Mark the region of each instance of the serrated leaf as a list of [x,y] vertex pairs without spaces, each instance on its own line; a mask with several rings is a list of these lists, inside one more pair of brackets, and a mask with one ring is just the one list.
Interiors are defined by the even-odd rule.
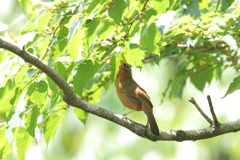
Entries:
[[25,125],[29,134],[34,138],[35,138],[35,129],[37,125],[37,121],[39,114],[40,116],[40,111],[38,107],[36,106],[34,107],[33,107],[31,111],[27,113],[27,115],[25,119]]
[[[58,128],[62,123],[62,121],[65,116],[66,110],[62,109],[56,112],[51,115],[50,116],[46,121],[44,125],[44,138],[47,144],[48,143],[49,143],[51,138],[53,138],[56,133],[56,131]],[[58,108],[62,108],[61,107],[65,106],[65,103],[60,103],[62,104],[58,104]]]
[[234,78],[233,82],[230,84],[226,93],[222,98],[223,98],[232,93],[235,92],[235,91],[240,89],[240,76],[239,76],[235,78]]
[[234,1],[235,0],[221,0],[221,8],[222,12],[225,12],[231,5]]
[[31,1],[32,0],[18,0],[22,7],[25,13],[26,13],[29,5]]
[[48,88],[47,83],[42,80],[39,82],[35,82],[30,85],[28,89],[27,94],[30,98],[31,101],[36,104],[40,106],[45,103],[46,99],[47,92]]
[[112,1],[113,3],[110,7],[108,11],[109,16],[113,19],[116,24],[120,24],[125,7],[126,9],[126,4],[124,0],[115,0],[117,1]]
[[135,44],[130,44],[130,46],[129,47],[125,47],[123,50],[122,59],[131,65],[136,66],[140,66],[138,67],[142,66],[142,61],[145,57],[145,53],[144,51],[139,45]]
[[166,10],[169,6],[169,1],[167,0],[151,0],[150,3],[151,4],[153,5],[155,10],[156,10],[158,14],[162,14],[166,12]]
[[27,130],[23,127],[18,127],[15,132],[16,143],[18,155],[18,160],[25,160],[25,155],[27,150],[32,142],[33,138],[28,134]]
[[160,32],[157,28],[155,24],[156,23],[151,23],[150,25],[146,24],[143,28],[141,34],[140,42],[143,46],[147,48],[149,52],[153,52],[157,54],[159,54],[159,50],[158,52],[157,49],[156,45],[160,40]]
[[1,134],[0,139],[0,143],[1,141],[0,146],[0,159],[2,159],[6,157],[6,155],[12,151],[12,148],[10,144],[7,140],[5,136],[5,132],[6,128],[5,126],[1,126],[0,131],[0,136]]
[[82,122],[83,122],[85,125],[87,120],[88,114],[88,113],[78,108],[74,108],[74,113],[77,118]]
[[85,89],[90,82],[91,80],[97,72],[100,66],[99,64],[90,60],[87,60],[78,65],[77,73],[74,75],[73,79],[73,82],[75,90],[76,91],[78,95],[82,95],[83,89]]

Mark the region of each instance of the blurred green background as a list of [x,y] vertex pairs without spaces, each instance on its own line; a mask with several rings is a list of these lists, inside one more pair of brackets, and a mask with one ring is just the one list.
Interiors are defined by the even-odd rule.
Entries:
[[[137,136],[126,129],[102,118],[90,115],[86,125],[79,121],[73,114],[73,108],[70,108],[65,119],[63,121],[63,125],[57,130],[57,134],[49,145],[44,142],[43,137],[39,137],[40,141],[38,144],[34,143],[28,150],[26,156],[26,160],[122,160],[215,160],[240,160],[240,155],[239,151],[240,145],[240,137],[239,133],[231,133],[209,139],[194,142],[190,141],[184,142],[170,142],[168,141],[152,142]],[[236,121],[239,117],[239,92],[235,92],[221,100],[226,92],[228,86],[236,75],[234,69],[228,69],[224,71],[221,81],[214,81],[205,87],[204,92],[199,92],[189,81],[183,92],[183,99],[170,100],[165,98],[162,103],[163,93],[167,85],[168,80],[174,76],[178,62],[165,59],[160,62],[159,66],[154,67],[149,64],[145,64],[141,71],[137,68],[133,67],[133,76],[140,86],[145,89],[151,98],[154,108],[154,113],[158,123],[160,130],[181,129],[185,130],[205,128],[209,125],[198,112],[192,104],[187,101],[193,96],[202,109],[210,116],[206,95],[210,95],[212,99],[216,114],[221,122]],[[20,29],[27,21],[17,0],[1,0],[0,9],[0,35],[6,37],[10,37]],[[101,101],[96,105],[110,110],[119,114],[123,114],[130,111],[122,105],[118,99],[115,92],[115,86],[111,85],[108,91],[103,91]],[[127,117],[142,124],[146,124],[147,118],[143,112],[134,112]],[[16,151],[7,155],[6,160],[17,160]]]

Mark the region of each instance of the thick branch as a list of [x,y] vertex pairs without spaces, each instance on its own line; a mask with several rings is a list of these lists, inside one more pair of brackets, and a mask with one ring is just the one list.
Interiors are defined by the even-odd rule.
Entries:
[[240,120],[233,122],[225,123],[220,125],[220,127],[214,130],[211,127],[202,129],[194,130],[177,130],[161,131],[160,136],[156,137],[156,136],[152,134],[149,128],[145,126],[128,119],[124,119],[122,115],[116,114],[103,108],[93,105],[82,100],[76,97],[76,96],[73,92],[70,87],[67,83],[54,69],[43,62],[42,60],[28,52],[23,48],[21,48],[14,44],[1,37],[0,38],[0,48],[2,48],[12,52],[17,55],[23,59],[27,62],[32,64],[41,70],[53,80],[59,87],[63,92],[63,99],[66,103],[70,105],[81,109],[85,111],[106,119],[122,126],[130,130],[134,133],[141,137],[146,138],[153,141],[161,140],[168,141],[179,141],[192,140],[194,141],[213,137],[227,133],[231,132],[235,132],[240,130]]

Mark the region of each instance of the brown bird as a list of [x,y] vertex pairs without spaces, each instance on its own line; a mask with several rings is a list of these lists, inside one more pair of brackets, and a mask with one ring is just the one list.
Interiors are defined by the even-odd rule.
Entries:
[[119,98],[124,105],[128,108],[134,110],[123,115],[125,116],[130,113],[134,111],[142,111],[146,114],[148,119],[148,123],[150,124],[151,132],[156,135],[158,136],[159,135],[159,131],[155,118],[153,114],[153,109],[152,111],[153,106],[151,102],[149,97],[144,89],[143,89],[136,83],[132,77],[131,66],[124,62],[120,61],[120,64],[116,79],[116,90]]

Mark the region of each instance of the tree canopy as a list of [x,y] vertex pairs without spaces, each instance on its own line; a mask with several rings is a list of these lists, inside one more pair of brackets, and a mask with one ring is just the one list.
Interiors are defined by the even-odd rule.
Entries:
[[[240,122],[219,123],[214,111],[214,105],[209,95],[208,100],[211,111],[212,119],[202,114],[209,123],[210,127],[206,126],[199,132],[193,129],[187,131],[183,130],[161,131],[159,137],[152,135],[147,127],[129,119],[122,119],[121,115],[113,113],[117,110],[109,110],[107,106],[100,107],[96,106],[106,91],[114,84],[120,59],[133,66],[143,69],[146,63],[152,67],[157,66],[166,60],[174,70],[165,86],[161,88],[161,92],[158,100],[158,104],[167,99],[182,99],[184,91],[188,82],[201,92],[214,81],[220,81],[225,70],[229,68],[234,69],[236,76],[222,97],[224,98],[240,88],[240,79],[239,74],[240,66],[239,61],[240,21],[240,9],[237,2],[230,0],[218,0],[215,4],[209,0],[114,0],[57,1],[53,0],[43,1],[17,0],[23,11],[25,24],[15,32],[11,31],[11,26],[3,21],[0,25],[0,70],[1,74],[0,89],[0,136],[0,160],[11,152],[14,144],[17,148],[17,156],[19,160],[25,159],[25,153],[33,141],[37,143],[42,136],[47,144],[52,140],[68,111],[74,106],[74,115],[85,125],[91,114],[104,118],[128,129],[139,136],[154,141],[159,141],[163,140],[172,141],[198,140],[240,130]],[[198,108],[197,101],[189,95],[190,102]]]

